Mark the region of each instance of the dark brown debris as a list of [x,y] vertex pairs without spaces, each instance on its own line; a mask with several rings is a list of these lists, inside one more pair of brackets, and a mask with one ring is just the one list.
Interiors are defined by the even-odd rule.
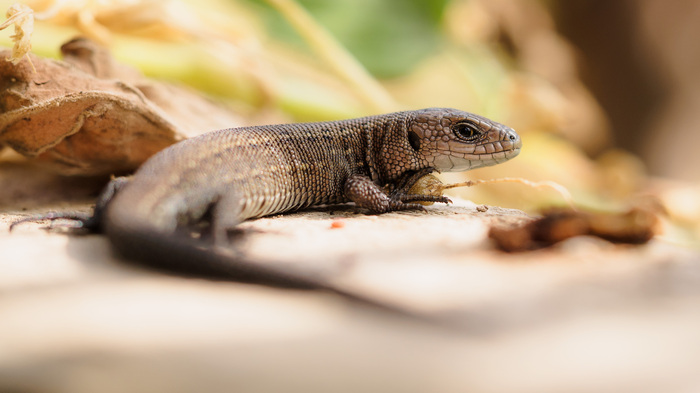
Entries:
[[622,213],[594,212],[560,208],[561,209],[551,209],[543,213],[542,217],[522,225],[506,227],[495,225],[490,228],[489,235],[499,249],[509,252],[516,252],[532,250],[550,246],[564,240],[577,236],[593,236],[617,243],[640,244],[646,243],[654,236],[658,221],[657,214],[647,209],[639,208],[634,208]]

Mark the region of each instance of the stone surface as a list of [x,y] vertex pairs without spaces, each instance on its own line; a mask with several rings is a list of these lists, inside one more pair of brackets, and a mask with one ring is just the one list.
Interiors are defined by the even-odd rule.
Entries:
[[490,222],[520,222],[529,218],[519,211],[490,207],[485,211],[467,201],[458,201],[452,206],[429,206],[427,213],[404,212],[368,217],[345,205],[245,222],[241,250],[262,259],[326,273],[335,285],[400,309],[440,321],[432,324],[329,294],[169,276],[121,262],[113,257],[102,235],[76,236],[43,229],[47,224],[25,224],[8,234],[8,224],[21,215],[50,210],[88,210],[89,204],[68,204],[17,211],[5,209],[0,218],[0,391],[74,392],[300,391],[581,392],[685,392],[699,389],[700,335],[700,259],[697,252],[672,245],[661,237],[644,246],[620,246],[590,238],[572,239],[549,249],[519,254],[495,252],[485,237]]

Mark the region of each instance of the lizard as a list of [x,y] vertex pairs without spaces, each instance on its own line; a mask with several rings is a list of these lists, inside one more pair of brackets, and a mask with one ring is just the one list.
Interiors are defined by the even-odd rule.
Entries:
[[[115,177],[101,193],[91,216],[67,213],[41,216],[48,219],[70,218],[91,232],[105,233],[115,252],[125,258],[153,266],[186,273],[194,272],[215,278],[258,282],[302,288],[323,288],[321,280],[276,266],[248,260],[228,247],[230,234],[242,221],[275,214],[300,210],[310,206],[353,202],[360,208],[374,214],[405,210],[425,210],[421,202],[452,202],[445,196],[413,194],[408,191],[420,178],[433,172],[464,171],[505,162],[519,154],[522,144],[520,137],[513,129],[478,115],[450,108],[428,108],[336,121],[255,126],[218,130],[179,142],[152,156],[130,177]],[[193,237],[192,233],[204,223],[208,236]],[[38,219],[34,217],[15,222],[13,226],[21,222]]]

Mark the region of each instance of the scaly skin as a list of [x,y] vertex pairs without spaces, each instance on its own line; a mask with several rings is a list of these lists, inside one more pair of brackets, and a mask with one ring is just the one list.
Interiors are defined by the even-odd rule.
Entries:
[[[224,278],[259,280],[293,286],[322,287],[318,280],[232,256],[222,247],[228,244],[228,232],[244,220],[272,214],[297,210],[313,205],[352,202],[374,213],[423,208],[418,202],[450,202],[445,196],[409,195],[408,190],[422,176],[435,171],[462,171],[500,163],[517,156],[521,146],[520,138],[512,129],[482,117],[453,109],[433,108],[339,121],[274,125],[221,130],[183,141],[160,152],[147,161],[128,181],[121,177],[112,182],[98,202],[94,217],[85,223],[106,233],[116,251],[129,259],[178,270],[198,271]],[[215,246],[201,249],[203,241],[180,234],[180,229],[190,230],[209,217]],[[393,190],[390,194],[383,192],[384,187]]]

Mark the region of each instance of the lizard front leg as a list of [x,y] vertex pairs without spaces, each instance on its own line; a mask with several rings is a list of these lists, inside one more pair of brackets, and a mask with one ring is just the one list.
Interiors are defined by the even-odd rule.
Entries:
[[407,192],[415,182],[421,177],[430,172],[430,170],[426,173],[419,172],[406,174],[396,182],[397,186],[390,194],[385,193],[382,189],[367,176],[358,174],[351,175],[347,180],[345,184],[345,194],[348,199],[356,203],[359,207],[368,209],[373,213],[383,213],[402,210],[426,210],[423,206],[415,202],[435,202],[450,203],[448,197],[416,194],[411,194]]

